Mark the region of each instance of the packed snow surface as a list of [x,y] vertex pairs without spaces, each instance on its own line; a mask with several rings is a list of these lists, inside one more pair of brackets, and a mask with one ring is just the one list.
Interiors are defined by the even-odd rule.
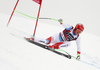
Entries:
[[[8,15],[0,14],[0,70],[35,70],[70,70],[100,70],[100,53],[99,49],[100,45],[100,38],[90,34],[86,33],[85,34],[85,30],[81,35],[81,42],[82,48],[81,46],[82,51],[81,55],[81,59],[82,60],[78,61],[75,59],[68,59],[62,56],[56,54],[52,52],[39,47],[35,45],[30,43],[23,39],[23,37],[32,37],[34,30],[35,24],[35,20],[28,20],[24,18],[16,17],[13,18],[10,23],[8,27],[7,26],[6,27],[9,16]],[[58,23],[59,24],[55,24],[59,26],[52,25],[54,24],[53,22],[51,26],[51,24],[45,23],[43,23],[39,22],[37,28],[36,33],[36,37],[41,38],[46,38],[50,36],[55,34],[56,33],[60,32],[65,28]],[[76,44],[73,40],[70,47],[62,48],[64,50],[74,56],[76,56],[77,49]]]

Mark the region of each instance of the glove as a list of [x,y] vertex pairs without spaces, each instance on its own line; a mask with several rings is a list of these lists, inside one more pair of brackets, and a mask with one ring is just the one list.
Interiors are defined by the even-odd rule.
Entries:
[[61,19],[57,20],[61,23],[64,21]]
[[80,54],[77,54],[77,58],[75,59],[80,60]]

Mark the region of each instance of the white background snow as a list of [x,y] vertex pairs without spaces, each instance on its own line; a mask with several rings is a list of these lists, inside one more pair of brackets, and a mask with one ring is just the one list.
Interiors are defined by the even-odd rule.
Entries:
[[[34,70],[32,69],[41,70],[62,70],[68,69],[71,70],[87,70],[89,69],[94,70],[98,70],[100,69],[96,67],[97,65],[100,66],[100,53],[99,49],[100,45],[100,35],[96,32],[100,29],[98,27],[100,22],[99,20],[100,14],[98,13],[100,8],[99,7],[98,0],[91,0],[93,1],[88,0],[80,1],[78,0],[73,2],[73,0],[67,2],[67,1],[62,0],[57,2],[52,0],[43,0],[40,17],[49,17],[58,18],[63,18],[65,22],[72,24],[70,25],[75,25],[76,23],[81,22],[85,25],[85,28],[84,33],[81,34],[82,38],[81,37],[82,50],[81,59],[87,62],[92,63],[90,64],[81,61],[77,61],[73,59],[70,60],[62,56],[60,56],[54,53],[47,50],[41,48],[30,43],[29,43],[23,39],[24,35],[25,37],[29,37],[32,36],[34,29],[35,24],[35,20],[24,16],[17,13],[15,13],[8,27],[6,27],[7,23],[8,20],[14,5],[16,1],[10,0],[6,1],[4,0],[0,0],[0,43],[0,70]],[[64,28],[58,23],[60,22],[49,20],[39,20],[38,27],[37,26],[36,36],[41,38],[46,38],[56,33],[61,32]],[[38,10],[38,5],[31,1],[26,1],[20,0],[20,1],[16,10],[28,14],[32,16],[36,16],[37,11],[35,10]],[[72,42],[72,44],[70,47],[64,48],[63,49],[75,56],[76,56],[76,50],[77,50],[75,42]],[[94,28],[94,24],[96,24],[95,26]],[[57,5],[54,4],[57,3]],[[29,4],[26,3],[28,2]]]

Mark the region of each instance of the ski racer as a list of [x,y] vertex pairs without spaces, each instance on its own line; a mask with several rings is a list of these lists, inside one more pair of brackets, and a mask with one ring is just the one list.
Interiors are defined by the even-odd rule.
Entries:
[[65,29],[61,32],[52,36],[48,37],[50,38],[44,39],[38,39],[34,38],[34,41],[36,41],[44,43],[48,45],[49,44],[53,43],[53,45],[50,45],[49,48],[59,49],[63,47],[66,47],[71,45],[70,41],[76,40],[74,41],[76,41],[77,49],[77,58],[75,59],[80,60],[81,48],[80,42],[80,38],[79,34],[81,34],[83,32],[84,28],[83,24],[80,23],[76,24],[75,29],[73,26],[66,24],[64,24],[62,19],[57,20],[59,21],[61,25],[65,27]]

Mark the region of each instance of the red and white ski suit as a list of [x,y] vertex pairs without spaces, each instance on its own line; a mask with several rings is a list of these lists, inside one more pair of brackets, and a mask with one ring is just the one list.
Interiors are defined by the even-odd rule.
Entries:
[[40,40],[47,44],[49,44],[53,43],[53,45],[48,47],[51,47],[49,48],[59,49],[63,47],[66,47],[71,45],[70,41],[76,40],[74,41],[76,41],[77,49],[77,53],[80,54],[81,52],[80,42],[80,38],[79,35],[74,34],[74,27],[67,24],[62,23],[61,25],[65,27],[65,29],[61,32],[50,37],[44,40],[42,39]]

